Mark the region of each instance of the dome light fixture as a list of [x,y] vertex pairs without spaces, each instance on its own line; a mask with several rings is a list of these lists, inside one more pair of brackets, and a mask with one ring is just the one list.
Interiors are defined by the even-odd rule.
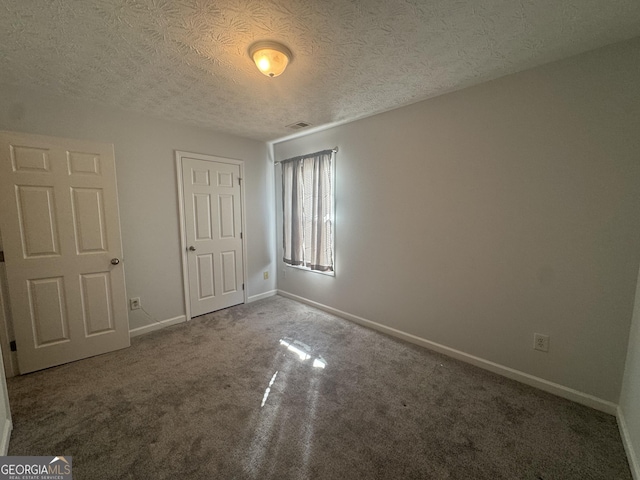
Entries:
[[260,71],[265,75],[269,77],[276,77],[283,73],[292,58],[292,53],[286,46],[274,41],[260,41],[253,44],[249,47],[249,54]]

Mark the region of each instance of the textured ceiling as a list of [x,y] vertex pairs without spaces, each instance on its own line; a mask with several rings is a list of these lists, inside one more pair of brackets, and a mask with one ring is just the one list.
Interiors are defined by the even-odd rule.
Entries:
[[[304,120],[315,126],[359,118],[629,38],[640,35],[640,0],[147,0],[145,0],[0,0],[0,83],[17,84],[66,96],[75,97],[261,140],[272,140],[292,133],[285,125]],[[272,79],[260,74],[246,52],[251,42],[268,39],[281,41],[293,51],[293,61],[282,76]]]

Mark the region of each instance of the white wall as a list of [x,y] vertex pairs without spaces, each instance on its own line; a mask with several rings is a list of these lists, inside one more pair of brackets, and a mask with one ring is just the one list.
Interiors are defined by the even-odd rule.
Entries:
[[640,479],[640,274],[639,274],[634,306],[633,317],[628,346],[627,356],[620,402],[620,409],[624,427],[623,433],[625,437],[628,455],[634,468],[635,478]]
[[[157,321],[185,315],[184,308],[175,161],[174,150],[180,150],[245,160],[246,233],[249,277],[246,282],[250,297],[275,289],[275,267],[273,263],[274,226],[272,172],[264,143],[121,111],[80,101],[70,100],[3,85],[0,89],[0,129],[65,137],[95,140],[115,144],[115,153],[127,292],[128,297],[139,296],[144,309]],[[130,312],[130,327],[134,328],[153,323],[142,311]],[[266,282],[261,273],[267,269],[273,273]]]
[[6,380],[4,364],[3,365],[2,355],[0,355],[0,455],[5,456],[7,455],[12,428],[13,428],[9,402],[8,391]]
[[[6,379],[5,368],[5,364],[8,368],[8,370],[13,375],[13,364],[9,349],[9,345],[7,339],[8,330],[4,330],[0,332],[0,342],[0,455],[6,456],[8,451],[10,437],[12,429],[12,424]],[[4,263],[0,263],[0,324],[4,324],[5,328],[9,327],[6,315],[8,311],[5,304],[6,292],[6,273]],[[2,248],[2,243],[0,238],[0,251]]]
[[[276,160],[338,146],[336,192],[336,278],[285,268],[279,259],[279,289],[617,404],[620,393],[640,251],[640,38],[405,107],[275,145]],[[545,354],[532,349],[534,331],[550,335],[550,351]],[[281,260],[280,187],[276,184],[278,256]]]

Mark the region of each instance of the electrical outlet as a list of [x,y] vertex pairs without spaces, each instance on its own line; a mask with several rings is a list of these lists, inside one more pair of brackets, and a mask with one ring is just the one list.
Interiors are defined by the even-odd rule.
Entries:
[[266,270],[263,274],[264,281],[265,279],[266,281],[269,277],[269,272],[267,271]]
[[132,297],[134,298],[130,298],[129,303],[130,301],[130,310],[136,310],[141,308],[141,306],[140,297]]
[[544,334],[534,333],[534,343],[533,348],[538,351],[547,352],[549,351],[549,336]]

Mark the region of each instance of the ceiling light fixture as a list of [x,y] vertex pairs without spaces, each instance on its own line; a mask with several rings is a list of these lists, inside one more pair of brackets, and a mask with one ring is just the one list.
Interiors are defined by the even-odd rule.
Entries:
[[260,41],[251,45],[249,49],[249,54],[260,71],[265,75],[271,77],[276,77],[283,73],[292,58],[292,53],[288,48],[278,42],[270,41]]

